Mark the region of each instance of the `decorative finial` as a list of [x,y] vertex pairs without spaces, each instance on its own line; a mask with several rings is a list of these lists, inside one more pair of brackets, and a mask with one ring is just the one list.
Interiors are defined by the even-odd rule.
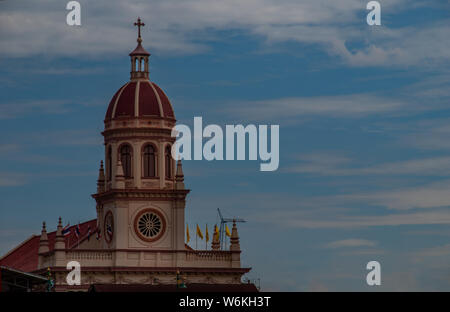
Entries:
[[97,193],[99,194],[104,192],[105,190],[105,177],[104,173],[103,160],[101,160],[99,172],[97,183]]
[[141,27],[145,26],[145,24],[141,22],[140,16],[139,18],[138,16],[137,22],[133,23],[135,24],[133,25],[138,27],[138,37],[137,42],[140,43],[142,42],[141,33]]
[[56,237],[55,242],[54,249],[64,249],[65,247],[65,242],[63,232],[62,219],[63,218],[59,217],[57,229],[56,233]]
[[146,26],[141,20],[139,16],[136,23],[135,21],[134,25],[138,27],[138,36],[137,40],[138,44],[134,51],[129,54],[131,58],[131,80],[136,79],[149,79],[149,59],[150,53],[145,50],[142,46],[141,27]]
[[181,159],[180,158],[177,162],[177,166],[176,175],[177,178],[180,178],[180,180],[184,180],[181,178],[184,178],[184,175],[182,167]]
[[220,236],[218,228],[216,224],[214,227],[214,231],[212,243],[212,250],[220,250],[220,245],[219,236]]
[[176,181],[175,186],[176,189],[185,189],[184,180],[184,175],[183,173],[181,160],[180,158],[177,162],[177,166],[175,178]]
[[42,227],[38,252],[39,254],[48,252],[49,251],[48,238],[46,230],[46,224],[44,220]]
[[117,163],[115,179],[115,188],[118,189],[123,189],[125,188],[125,184],[124,173],[122,163],[120,158],[119,156]]
[[235,219],[233,219],[233,224],[232,231],[230,239],[230,250],[233,251],[239,251],[240,249],[239,237]]

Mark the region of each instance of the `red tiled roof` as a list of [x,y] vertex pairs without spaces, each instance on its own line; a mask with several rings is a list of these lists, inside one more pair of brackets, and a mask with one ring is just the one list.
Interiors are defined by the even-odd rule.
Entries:
[[21,271],[30,272],[37,269],[38,263],[39,236],[33,235],[17,247],[4,256],[0,261],[0,265],[13,268]]
[[[174,112],[171,104],[166,94],[162,90],[161,88],[154,83],[147,80],[131,81],[121,87],[114,95],[110,102],[106,113],[105,120],[109,120],[121,117],[127,117],[129,118],[153,116],[167,118],[175,118]],[[139,88],[139,92],[136,92],[136,88]]]
[[[0,259],[0,265],[3,266],[8,267],[26,272],[31,272],[37,270],[38,266],[38,255],[40,235],[33,235],[21,244],[1,258]],[[94,219],[80,224],[80,234],[81,232],[80,243],[87,235],[89,225],[91,228],[91,232],[95,233],[97,221],[98,220]],[[75,229],[76,225],[70,226],[70,234],[65,237],[66,248],[73,248],[77,245],[78,241],[75,235]],[[54,248],[56,231],[48,233],[49,247],[51,252]]]

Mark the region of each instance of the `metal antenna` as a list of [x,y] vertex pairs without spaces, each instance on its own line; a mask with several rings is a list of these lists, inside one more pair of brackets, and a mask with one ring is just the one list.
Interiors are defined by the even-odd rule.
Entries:
[[220,210],[220,208],[217,208],[219,218],[220,218],[219,238],[220,242],[221,249],[224,249],[225,233],[225,227],[226,223],[230,223],[237,222],[245,223],[247,221],[246,220],[239,218],[223,218],[223,216]]

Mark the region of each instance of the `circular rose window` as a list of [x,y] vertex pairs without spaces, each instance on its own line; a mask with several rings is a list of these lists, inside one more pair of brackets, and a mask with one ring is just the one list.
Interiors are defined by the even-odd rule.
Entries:
[[165,229],[165,221],[161,214],[155,210],[151,209],[146,209],[141,212],[136,216],[135,221],[135,230],[138,235],[142,240],[151,242],[157,240],[163,233]]

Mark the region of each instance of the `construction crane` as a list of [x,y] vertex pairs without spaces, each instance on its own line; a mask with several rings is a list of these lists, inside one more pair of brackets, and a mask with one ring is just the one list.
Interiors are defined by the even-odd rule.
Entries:
[[225,234],[225,229],[226,223],[236,222],[240,222],[242,223],[247,222],[243,219],[239,218],[223,218],[223,216],[220,210],[220,208],[217,208],[219,218],[220,218],[219,238],[220,242],[220,248],[223,249],[224,249]]

